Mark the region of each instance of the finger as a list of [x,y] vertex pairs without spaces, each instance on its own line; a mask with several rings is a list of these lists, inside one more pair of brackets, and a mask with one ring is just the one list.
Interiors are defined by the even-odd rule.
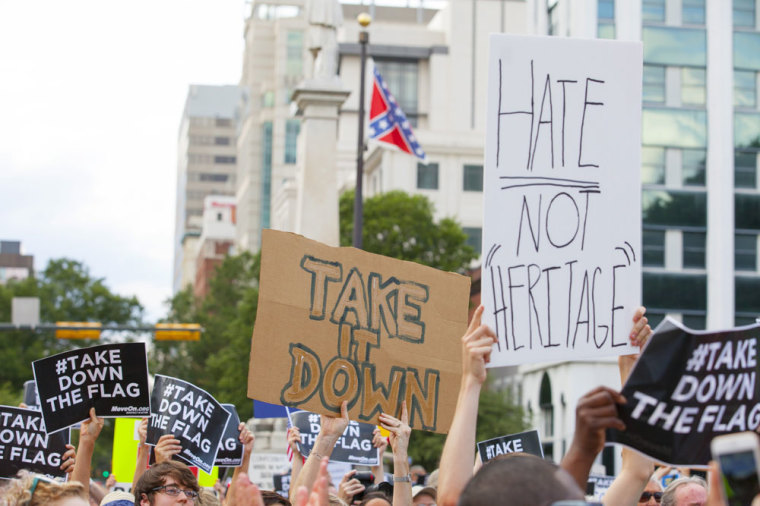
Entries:
[[633,319],[634,322],[638,322],[645,313],[646,312],[646,308],[644,306],[640,306],[635,310],[634,314]]
[[409,419],[406,402],[405,399],[402,403],[401,423],[405,424],[403,425],[408,425]]
[[496,337],[494,332],[489,326],[485,325],[480,325],[475,331],[466,335],[462,340],[466,343],[488,336]]
[[497,339],[495,335],[483,337],[477,340],[471,341],[467,343],[467,348],[479,347],[483,347],[485,346],[490,347],[495,344]]
[[343,419],[348,421],[349,419],[347,404],[348,404],[346,400],[344,400],[341,405],[341,416]]
[[472,318],[465,335],[470,334],[481,325],[481,321],[482,315],[484,311],[484,306],[480,305],[475,311]]
[[620,393],[606,386],[599,386],[580,399],[579,406],[583,405],[596,406],[607,403],[611,398],[614,403],[625,404],[627,401]]

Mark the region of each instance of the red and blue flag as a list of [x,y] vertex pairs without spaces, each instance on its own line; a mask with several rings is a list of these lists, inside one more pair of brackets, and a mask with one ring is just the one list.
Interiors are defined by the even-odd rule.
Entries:
[[406,153],[413,155],[426,162],[426,156],[413,133],[411,126],[406,116],[389,90],[376,67],[375,67],[369,118],[369,138],[395,147]]

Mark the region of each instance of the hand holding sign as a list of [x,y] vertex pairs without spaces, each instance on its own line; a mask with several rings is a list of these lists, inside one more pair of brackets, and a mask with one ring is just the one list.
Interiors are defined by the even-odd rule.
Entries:
[[405,400],[402,404],[402,414],[400,420],[388,414],[384,413],[380,414],[380,426],[390,432],[389,441],[394,453],[394,458],[399,455],[406,455],[409,443],[411,433],[411,429],[408,424],[408,413]]
[[329,442],[333,442],[330,446],[330,453],[332,448],[339,437],[343,434],[347,427],[349,422],[349,418],[347,405],[347,401],[343,401],[341,405],[341,417],[333,417],[325,415],[321,415],[321,429],[319,439],[323,437]]
[[288,428],[287,435],[287,443],[291,450],[293,455],[293,459],[301,459],[302,457],[297,443],[301,440],[301,436],[299,428],[295,426],[292,427]]
[[171,460],[175,454],[179,454],[182,450],[179,440],[175,438],[172,434],[164,434],[159,438],[158,442],[154,448],[155,460],[158,463]]
[[487,325],[481,324],[481,318],[485,307],[481,305],[476,310],[466,333],[462,338],[463,376],[463,380],[472,381],[482,385],[486,378],[486,366],[490,361],[490,357],[493,345],[496,341],[496,335]]
[[61,460],[61,464],[60,468],[64,473],[69,474],[73,472],[76,461],[76,448],[70,444],[66,444],[67,451],[62,455]]

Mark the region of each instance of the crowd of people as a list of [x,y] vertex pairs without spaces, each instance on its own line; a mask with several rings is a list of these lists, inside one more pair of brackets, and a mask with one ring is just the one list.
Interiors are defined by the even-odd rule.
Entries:
[[[81,424],[78,448],[71,446],[62,459],[61,469],[70,476],[66,482],[54,481],[25,471],[0,489],[0,505],[114,506],[166,504],[320,506],[335,505],[392,506],[470,506],[493,505],[537,506],[587,504],[585,492],[592,465],[605,444],[605,428],[625,429],[615,406],[626,402],[619,392],[605,386],[597,387],[581,398],[576,407],[576,426],[572,442],[560,464],[524,453],[512,453],[494,458],[483,464],[473,458],[479,397],[487,376],[487,366],[496,337],[491,328],[481,324],[482,306],[476,310],[462,341],[462,377],[455,413],[440,459],[439,469],[429,474],[419,466],[410,466],[408,451],[411,434],[407,406],[403,403],[398,417],[385,413],[379,414],[379,425],[390,434],[384,438],[377,429],[372,442],[382,455],[389,445],[392,455],[392,478],[387,481],[382,462],[373,469],[369,478],[352,469],[338,484],[332,483],[327,468],[333,449],[349,423],[347,403],[343,402],[339,416],[322,416],[320,431],[308,456],[303,459],[298,444],[301,435],[296,427],[289,429],[286,442],[293,453],[289,497],[257,488],[247,474],[255,438],[243,422],[239,426],[239,439],[244,448],[242,465],[234,469],[228,488],[218,483],[212,490],[200,487],[197,479],[186,465],[173,459],[182,450],[180,441],[170,434],[163,435],[155,446],[146,445],[147,419],[142,420],[137,431],[139,439],[136,470],[131,492],[110,491],[90,480],[91,461],[96,442],[104,422],[91,408],[90,418]],[[664,490],[659,479],[667,468],[656,469],[654,462],[636,451],[623,449],[622,468],[602,499],[603,505],[723,506],[717,467],[712,466],[707,481],[697,476],[684,477],[671,482]],[[642,307],[635,314],[629,340],[641,348],[652,333]],[[621,381],[625,382],[637,357],[633,355],[619,358]],[[156,463],[147,467],[152,448]]]

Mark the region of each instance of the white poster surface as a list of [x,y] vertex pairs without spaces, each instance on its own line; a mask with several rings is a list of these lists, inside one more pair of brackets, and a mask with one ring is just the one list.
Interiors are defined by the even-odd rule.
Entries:
[[635,352],[628,340],[634,310],[641,302],[641,185],[640,181],[642,44],[634,42],[498,35],[491,35],[484,182],[484,219],[482,271],[482,301],[485,306],[484,321],[499,335],[490,367],[617,355]]

